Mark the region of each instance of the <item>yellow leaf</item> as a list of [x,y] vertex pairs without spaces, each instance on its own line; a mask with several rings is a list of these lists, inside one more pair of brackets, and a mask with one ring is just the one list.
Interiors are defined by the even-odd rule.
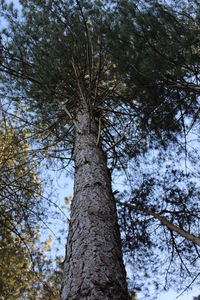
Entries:
[[90,78],[89,74],[87,74],[83,77],[87,80]]

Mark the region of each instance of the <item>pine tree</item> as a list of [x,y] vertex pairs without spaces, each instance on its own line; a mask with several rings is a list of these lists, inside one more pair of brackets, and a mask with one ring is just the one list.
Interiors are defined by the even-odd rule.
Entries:
[[[186,139],[186,135],[196,124],[199,117],[199,106],[198,65],[199,61],[198,44],[199,23],[198,14],[192,11],[190,17],[185,13],[180,13],[180,7],[159,5],[156,1],[144,1],[140,4],[136,1],[50,1],[21,1],[22,11],[20,18],[11,4],[10,8],[2,1],[3,16],[9,20],[10,27],[2,31],[2,42],[1,67],[3,82],[2,91],[11,98],[12,105],[24,104],[26,108],[23,122],[28,122],[43,152],[48,151],[47,156],[59,158],[64,165],[73,161],[74,165],[74,195],[71,208],[71,216],[62,286],[61,299],[128,299],[125,270],[123,265],[119,230],[117,222],[116,205],[111,185],[112,170],[125,170],[130,159],[141,153],[145,154],[150,147],[166,150],[170,142],[176,142],[181,135]],[[141,198],[141,203],[129,202],[127,207],[130,213],[123,216],[129,220],[133,232],[131,212],[135,210],[137,204],[141,211],[141,205],[153,217],[159,219],[156,211],[159,207],[148,203],[149,186],[153,186],[151,179],[146,191]],[[140,237],[143,233],[144,219],[140,216],[138,220]],[[184,124],[187,116],[190,121],[188,127]],[[149,243],[143,239],[143,248]],[[173,225],[173,219],[165,219]],[[126,204],[118,201],[122,208]],[[183,233],[182,225],[178,224]],[[128,240],[127,227],[126,234]]]
[[[99,13],[99,9],[104,10],[100,2],[93,11],[92,3],[84,3],[85,8],[78,2],[74,4],[51,1],[42,3],[33,1],[28,3],[22,2],[25,23],[20,25],[19,36],[14,35],[15,43],[20,43],[20,52],[23,51],[23,59],[19,61],[19,69],[24,65],[25,69],[17,71],[16,75],[21,77],[22,86],[30,80],[27,97],[30,104],[31,111],[36,107],[42,118],[43,124],[47,124],[48,128],[53,134],[46,142],[55,145],[61,133],[65,138],[64,130],[69,131],[68,139],[62,138],[67,144],[71,132],[74,136],[74,143],[73,156],[75,167],[75,184],[66,258],[65,263],[61,299],[87,298],[110,299],[128,299],[125,270],[122,260],[121,245],[114,198],[112,193],[110,173],[106,165],[106,156],[103,151],[100,139],[102,127],[95,103],[101,104],[99,99],[107,98],[111,90],[101,82],[101,73],[104,62],[95,53],[101,52],[101,39],[103,35],[96,26],[98,32],[94,32],[85,15],[84,9],[94,13],[91,22],[97,17],[103,23],[102,17]],[[7,66],[3,65],[4,70],[12,73],[12,65],[19,53],[13,53],[15,58],[5,62]],[[38,54],[34,54],[30,60],[29,54],[37,49]],[[58,46],[57,50],[50,51],[53,45]],[[66,14],[62,15],[59,9],[66,10]],[[91,42],[93,38],[96,43],[92,46]],[[30,33],[24,35],[24,30]],[[9,53],[16,51],[9,49]],[[68,21],[73,24],[66,25]],[[32,38],[36,41],[32,43]],[[58,19],[54,17],[58,15]]]

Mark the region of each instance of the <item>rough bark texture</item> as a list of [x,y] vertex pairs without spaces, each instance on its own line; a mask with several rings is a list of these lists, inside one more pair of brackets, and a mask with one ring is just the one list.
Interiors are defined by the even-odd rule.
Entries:
[[127,288],[125,270],[122,259],[120,235],[117,220],[116,207],[111,188],[111,179],[106,163],[106,159],[101,147],[96,145],[98,128],[92,119],[90,134],[88,129],[89,115],[85,110],[81,110],[77,113],[76,121],[81,133],[76,130],[74,154],[75,168],[74,196],[71,211],[71,221],[69,231],[63,277],[61,295],[61,300],[81,299],[94,300],[109,300],[116,299],[125,300],[129,299]]

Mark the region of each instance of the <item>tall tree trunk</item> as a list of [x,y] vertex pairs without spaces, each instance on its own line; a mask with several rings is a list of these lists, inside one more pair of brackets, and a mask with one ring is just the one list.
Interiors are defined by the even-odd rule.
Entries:
[[[106,164],[106,158],[101,147],[96,145],[97,141],[98,129],[95,123],[94,119],[89,120],[89,113],[84,108],[78,111],[76,118],[76,123],[80,130],[76,130],[74,151],[75,167],[74,192],[74,196],[71,208],[71,217],[63,276],[61,295],[61,300],[82,299],[101,300],[125,300],[129,299],[126,280],[126,274],[122,259],[121,245],[119,229],[117,221],[116,207],[112,192],[110,174]],[[89,124],[92,125],[88,131]]]

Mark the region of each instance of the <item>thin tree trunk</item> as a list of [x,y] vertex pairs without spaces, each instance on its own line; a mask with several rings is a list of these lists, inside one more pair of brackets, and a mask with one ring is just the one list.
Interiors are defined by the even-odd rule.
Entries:
[[[89,121],[89,113],[83,109],[78,111],[76,118],[77,125],[80,130],[80,133],[76,128],[74,152],[75,166],[74,196],[71,208],[71,217],[64,268],[61,295],[61,300],[82,299],[101,300],[125,300],[129,299],[126,281],[126,274],[122,259],[120,235],[117,220],[116,207],[111,188],[111,179],[106,163],[106,158],[101,147],[96,145],[98,132],[98,129],[93,119]],[[89,123],[91,126],[90,131],[89,128]]]

